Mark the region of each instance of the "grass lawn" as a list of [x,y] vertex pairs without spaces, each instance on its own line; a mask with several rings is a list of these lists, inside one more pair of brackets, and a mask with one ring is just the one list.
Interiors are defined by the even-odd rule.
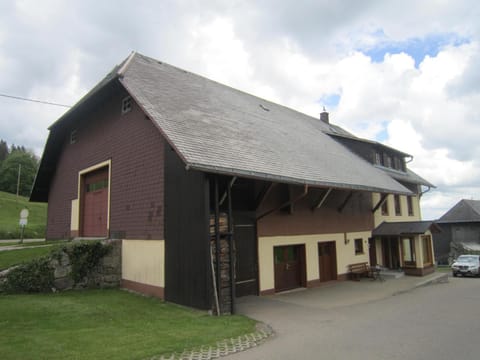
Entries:
[[43,203],[34,203],[28,202],[28,198],[19,196],[17,200],[16,195],[4,192],[0,192],[0,239],[9,239],[20,238],[19,214],[22,209],[27,208],[29,211],[28,223],[25,229],[24,238],[44,238],[45,234],[47,210],[47,204]]
[[13,250],[4,251],[0,251],[0,270],[22,263],[22,262],[31,260],[35,258],[41,257],[49,254],[58,245],[53,245],[51,246],[40,247],[36,248],[26,247]]
[[208,344],[214,344],[219,340],[240,335],[254,331],[255,321],[242,316],[230,316],[214,317],[202,312],[165,303],[157,299],[145,297],[118,290],[92,290],[50,294],[18,295],[0,295],[0,347],[2,360],[19,359],[147,359],[156,355],[167,354]]
[[436,269],[437,273],[438,272],[448,273],[451,272],[451,267],[447,265],[438,265]]

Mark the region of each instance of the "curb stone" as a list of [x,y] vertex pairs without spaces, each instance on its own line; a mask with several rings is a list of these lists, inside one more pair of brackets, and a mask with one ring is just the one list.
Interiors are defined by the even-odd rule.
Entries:
[[150,358],[149,360],[206,360],[215,359],[235,353],[247,350],[253,347],[260,345],[273,335],[274,333],[273,329],[269,326],[260,322],[256,327],[257,328],[255,332],[244,335],[234,338],[225,339],[217,342],[216,346],[202,346],[199,348],[195,348],[191,350],[185,350],[181,353],[177,353]]

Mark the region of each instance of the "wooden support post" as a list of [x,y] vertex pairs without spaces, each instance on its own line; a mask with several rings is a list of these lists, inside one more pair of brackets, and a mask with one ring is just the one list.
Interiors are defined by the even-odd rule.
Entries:
[[372,210],[372,213],[375,213],[378,209],[383,204],[386,199],[388,195],[388,193],[384,193],[386,194],[382,194],[380,199],[379,201]]
[[325,194],[319,198],[316,204],[312,207],[312,211],[321,207],[324,203],[330,194],[333,189],[331,188],[329,188]]
[[350,191],[350,192],[347,196],[343,203],[342,203],[338,209],[338,212],[342,212],[345,207],[350,200],[353,195],[353,191]]
[[300,200],[308,194],[308,185],[304,185],[304,189],[302,193],[299,196],[292,200],[286,202],[274,208],[263,213],[256,218],[257,221],[266,216],[283,208],[291,205]]
[[232,205],[231,192],[231,188],[236,178],[235,176],[227,186],[227,191],[228,217],[228,228],[229,250],[230,272],[230,283],[231,305],[231,314],[235,314],[235,295],[236,297],[235,288],[235,237],[233,223]]
[[216,249],[215,253],[216,269],[216,274],[217,290],[219,307],[217,310],[217,315],[220,316],[222,311],[221,312],[223,301],[221,291],[221,280],[220,257],[220,240],[219,217],[219,191],[218,176],[215,176],[214,185],[214,214],[215,236],[215,245]]
[[258,210],[261,206],[274,186],[276,184],[272,182],[264,186],[264,187],[261,191],[257,197],[255,201],[255,209]]

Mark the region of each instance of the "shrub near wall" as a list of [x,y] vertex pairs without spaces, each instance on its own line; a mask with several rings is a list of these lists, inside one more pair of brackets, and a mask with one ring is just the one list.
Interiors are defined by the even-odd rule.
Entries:
[[118,287],[120,282],[121,274],[121,241],[105,241],[103,242],[89,242],[69,244],[55,251],[48,257],[36,259],[32,261],[7,270],[0,274],[0,291],[10,293],[47,292],[74,289]]

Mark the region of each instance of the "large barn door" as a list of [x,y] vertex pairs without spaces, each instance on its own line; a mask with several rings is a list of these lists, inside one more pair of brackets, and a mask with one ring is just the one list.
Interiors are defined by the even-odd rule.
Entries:
[[84,175],[83,182],[83,198],[82,231],[81,235],[85,237],[104,237],[108,236],[107,226],[108,214],[108,189],[109,185],[108,180],[108,167],[95,171]]
[[239,297],[249,295],[258,295],[257,249],[255,221],[245,216],[236,215],[234,223],[234,232],[235,246],[236,262],[235,266],[236,274],[235,283],[236,281],[236,296]]

